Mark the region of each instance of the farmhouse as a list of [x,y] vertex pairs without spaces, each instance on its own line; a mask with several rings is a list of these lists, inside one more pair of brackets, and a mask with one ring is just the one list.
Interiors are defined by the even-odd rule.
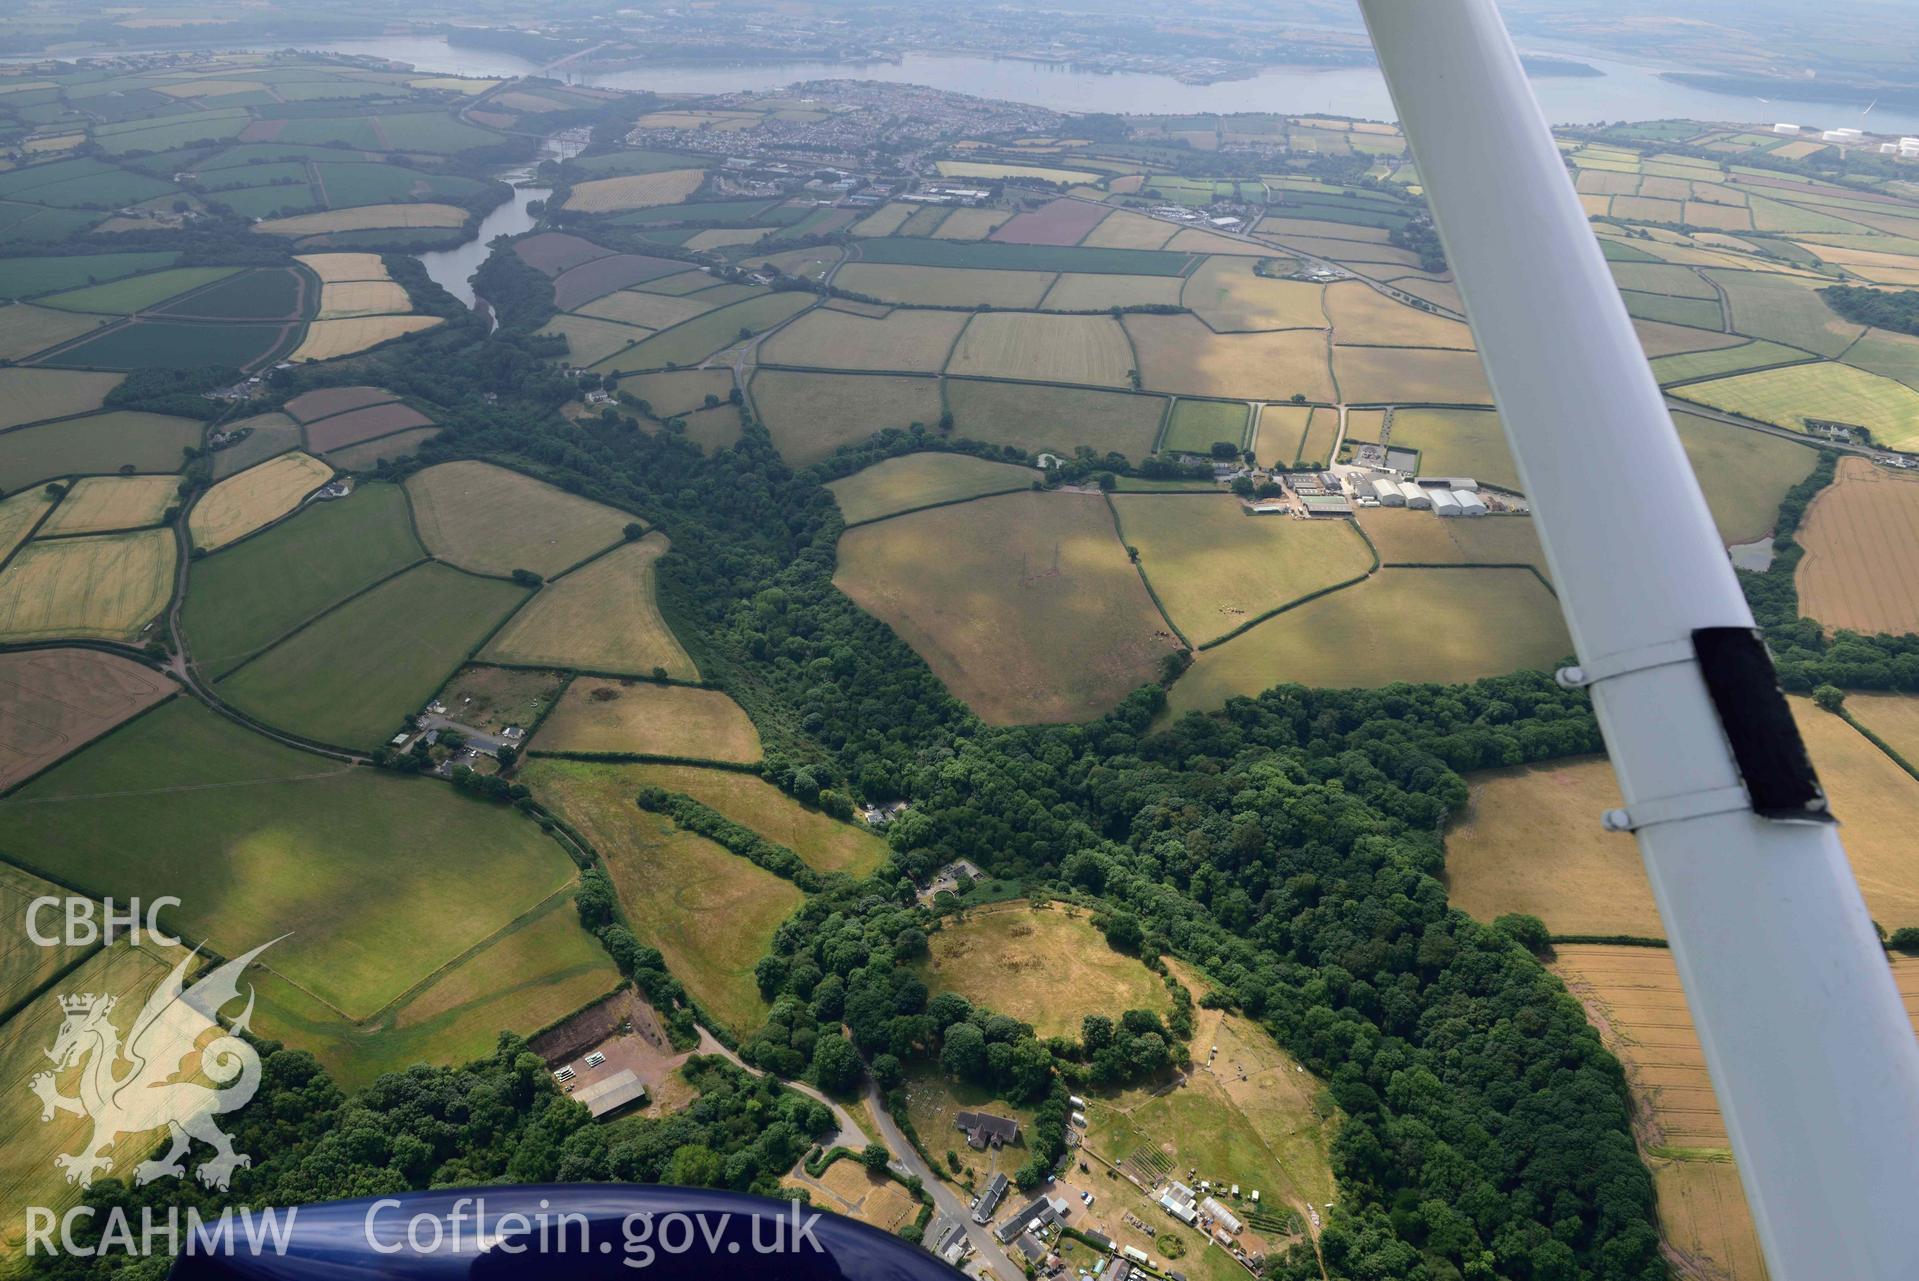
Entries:
[[956,1127],[966,1134],[969,1145],[976,1150],[984,1150],[990,1144],[994,1149],[1018,1140],[1019,1124],[1016,1120],[981,1112],[962,1111],[955,1114]]
[[1005,1174],[995,1173],[973,1204],[973,1217],[975,1222],[983,1224],[989,1220],[1003,1198],[1009,1184]]

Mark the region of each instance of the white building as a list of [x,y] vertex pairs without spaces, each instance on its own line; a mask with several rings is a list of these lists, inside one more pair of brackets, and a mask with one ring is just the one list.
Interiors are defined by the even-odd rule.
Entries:
[[1395,507],[1402,507],[1406,505],[1407,500],[1398,483],[1388,478],[1378,478],[1369,482],[1369,487],[1382,506]]
[[1794,123],[1773,123],[1772,130],[1775,134],[1790,135],[1797,135],[1801,129]]
[[1213,1198],[1209,1197],[1200,1203],[1201,1212],[1228,1232],[1237,1235],[1242,1229],[1242,1223],[1230,1210]]
[[1420,510],[1431,509],[1434,504],[1427,490],[1410,481],[1401,481],[1397,486],[1407,507]]
[[1470,516],[1483,516],[1487,514],[1488,507],[1475,491],[1461,489],[1451,491],[1451,496],[1459,506],[1461,515]]
[[1462,508],[1452,491],[1444,489],[1434,489],[1427,492],[1430,505],[1435,514],[1442,517],[1456,517],[1462,514]]

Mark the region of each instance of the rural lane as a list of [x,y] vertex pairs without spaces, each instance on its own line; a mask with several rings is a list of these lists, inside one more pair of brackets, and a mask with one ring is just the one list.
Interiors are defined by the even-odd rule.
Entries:
[[[779,1084],[823,1104],[830,1109],[838,1129],[834,1142],[856,1150],[863,1149],[869,1140],[864,1131],[847,1110],[811,1086],[799,1081],[780,1079]],[[765,1077],[766,1073],[745,1063],[736,1053],[714,1038],[705,1026],[698,1024],[699,1042],[695,1052],[704,1055],[715,1055],[723,1058],[752,1075]]]
[[921,1160],[918,1152],[892,1119],[876,1084],[868,1077],[863,1086],[863,1096],[882,1140],[895,1156],[895,1164],[907,1173],[918,1177],[933,1197],[936,1211],[962,1225],[978,1259],[1003,1281],[1024,1281],[1024,1268],[1016,1267],[987,1229],[973,1221],[970,1206]]

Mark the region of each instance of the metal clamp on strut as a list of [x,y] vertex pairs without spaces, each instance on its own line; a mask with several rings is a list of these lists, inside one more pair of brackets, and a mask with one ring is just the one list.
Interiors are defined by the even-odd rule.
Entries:
[[1694,662],[1698,657],[1692,638],[1683,639],[1600,656],[1588,662],[1559,668],[1554,675],[1555,681],[1563,688],[1583,688],[1611,678],[1649,669]]

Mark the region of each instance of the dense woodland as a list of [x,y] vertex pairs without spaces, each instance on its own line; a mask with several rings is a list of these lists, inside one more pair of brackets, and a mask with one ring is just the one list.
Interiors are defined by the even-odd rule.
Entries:
[[1911,290],[1892,291],[1853,285],[1835,285],[1819,289],[1819,294],[1839,314],[1849,320],[1887,330],[1919,335],[1919,291]]

